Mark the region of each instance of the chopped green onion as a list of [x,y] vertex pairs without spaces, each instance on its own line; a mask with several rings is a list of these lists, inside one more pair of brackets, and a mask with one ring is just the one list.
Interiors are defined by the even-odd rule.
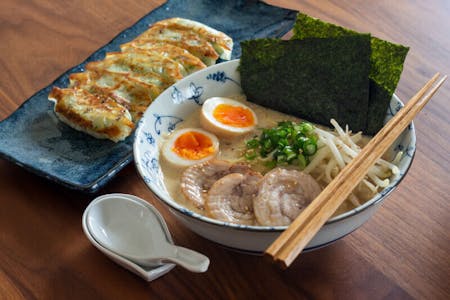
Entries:
[[254,160],[256,158],[258,154],[255,152],[246,152],[245,154],[245,158],[248,160]]
[[316,153],[317,149],[317,144],[310,140],[307,140],[309,141],[303,144],[303,148],[304,154],[310,156]]
[[307,165],[309,163],[305,156],[301,154],[299,154],[297,158],[298,160],[298,164],[300,168],[300,169],[304,169]]
[[303,134],[308,135],[312,133],[314,129],[313,125],[311,123],[303,122],[300,125],[300,130]]
[[272,140],[270,139],[268,139],[264,141],[263,144],[264,149],[267,151],[271,149],[272,149]]
[[253,140],[248,140],[246,143],[247,148],[250,149],[254,149],[258,147],[259,145],[259,141],[256,139],[251,139]]
[[313,155],[317,152],[317,144],[318,138],[315,132],[312,124],[307,122],[295,123],[291,121],[283,121],[278,123],[276,127],[263,129],[260,136],[246,142],[247,151],[244,156],[248,160],[252,160],[256,159],[258,155],[264,158],[270,156],[271,161],[266,162],[266,166],[272,168],[279,164],[297,164],[303,169],[309,162],[309,157]]
[[275,158],[277,159],[277,163],[283,163],[287,161],[287,159],[286,155],[282,154],[283,155],[279,155]]

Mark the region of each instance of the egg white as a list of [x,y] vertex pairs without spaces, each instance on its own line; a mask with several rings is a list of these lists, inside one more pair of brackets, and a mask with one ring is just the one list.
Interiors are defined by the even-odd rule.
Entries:
[[[179,130],[172,133],[164,144],[162,148],[162,155],[165,160],[171,164],[176,167],[186,167],[206,161],[215,157],[219,151],[219,141],[217,137],[213,134],[204,130],[197,128],[186,128]],[[190,159],[182,157],[172,150],[177,139],[182,135],[188,132],[197,132],[202,134],[206,136],[211,140],[213,149],[214,150],[211,154],[200,159]]]
[[[207,130],[214,133],[219,136],[226,137],[233,137],[241,135],[249,132],[253,130],[257,124],[257,117],[255,113],[251,108],[240,102],[229,98],[223,97],[213,97],[208,99],[203,103],[200,115],[200,122],[202,127]],[[221,104],[225,104],[243,108],[249,110],[253,116],[254,122],[252,125],[245,127],[236,127],[224,124],[217,120],[213,115],[215,108]]]

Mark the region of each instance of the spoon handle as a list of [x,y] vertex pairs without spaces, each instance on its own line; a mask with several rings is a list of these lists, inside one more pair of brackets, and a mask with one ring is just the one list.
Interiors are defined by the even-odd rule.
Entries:
[[175,247],[174,256],[167,257],[168,260],[181,266],[192,272],[198,272],[196,273],[204,272],[208,269],[209,263],[209,258],[204,255],[190,249],[178,246],[173,246]]

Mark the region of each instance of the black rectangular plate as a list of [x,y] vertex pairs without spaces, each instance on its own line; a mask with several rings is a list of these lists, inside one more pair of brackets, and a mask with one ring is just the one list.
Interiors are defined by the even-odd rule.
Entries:
[[239,58],[241,53],[239,42],[248,39],[264,37],[281,37],[291,29],[297,12],[268,5],[259,1],[169,0],[163,5],[149,13],[132,26],[119,34],[109,43],[98,50],[80,64],[68,70],[52,83],[29,98],[9,117],[0,123],[0,156],[21,166],[36,174],[72,189],[88,192],[95,192],[108,182],[125,166],[133,160],[132,146],[134,139],[132,135],[123,142],[115,143],[110,141],[96,139],[75,130],[58,121],[53,112],[53,104],[47,100],[47,96],[53,86],[64,87],[68,85],[68,77],[71,73],[84,71],[84,67],[87,62],[103,59],[106,52],[118,51],[121,44],[128,42],[146,30],[151,23],[171,17],[180,17],[198,21],[224,32],[234,39],[232,58]]

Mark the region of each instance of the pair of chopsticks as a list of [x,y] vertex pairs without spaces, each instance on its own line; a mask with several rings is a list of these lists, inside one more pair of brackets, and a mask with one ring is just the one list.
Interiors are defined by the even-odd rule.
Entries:
[[280,236],[266,249],[265,253],[284,268],[289,266],[314,236],[344,201],[355,187],[364,177],[372,165],[376,162],[423,108],[447,78],[446,74],[435,85],[435,83],[440,76],[437,72],[408,102],[370,141],[352,161],[345,167],[341,171],[336,177],[302,212]]

